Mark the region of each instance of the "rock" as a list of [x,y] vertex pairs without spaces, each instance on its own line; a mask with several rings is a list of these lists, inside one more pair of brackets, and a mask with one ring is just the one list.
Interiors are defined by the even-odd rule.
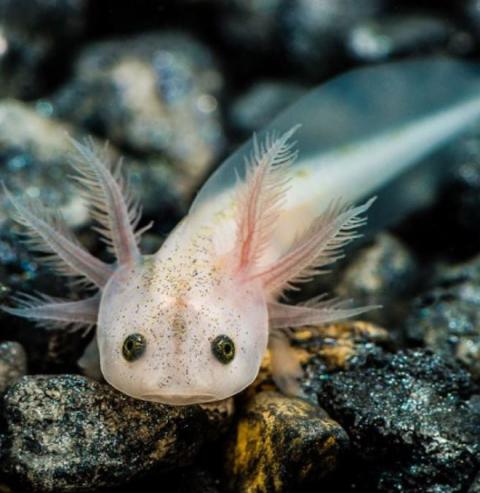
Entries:
[[300,399],[286,397],[276,392],[261,392],[248,402],[228,443],[226,469],[226,475],[233,491],[240,492],[276,492],[295,491],[299,488],[320,480],[337,468],[339,458],[348,446],[349,440],[344,430],[321,409]]
[[[12,100],[0,101],[0,166],[2,166],[2,178],[11,190],[19,189],[32,198],[38,198],[53,207],[61,208],[67,222],[72,227],[85,226],[89,220],[87,207],[72,180],[66,179],[73,172],[68,164],[71,159],[72,147],[67,137],[68,133],[80,140],[85,136],[74,131],[70,126],[37,112],[29,105]],[[164,160],[158,159],[139,164],[127,159],[125,165],[133,186],[148,213],[155,213],[160,220],[165,213],[179,215],[182,200],[178,193],[177,182],[182,182],[182,175],[174,172]],[[51,115],[51,105],[45,101],[36,105],[37,111]],[[110,146],[112,159],[118,158],[119,152]],[[0,221],[5,219],[4,212],[0,217]]]
[[260,0],[255,0],[247,2],[240,0],[234,0],[229,2],[225,9],[221,20],[220,27],[225,37],[230,44],[236,45],[251,52],[253,56],[258,57],[259,53],[265,55],[277,50],[275,45],[278,41],[278,21],[285,3],[284,0],[272,0],[267,2]]
[[362,364],[369,359],[382,353],[381,347],[391,343],[389,335],[383,328],[367,322],[348,321],[338,322],[320,327],[315,331],[308,327],[298,333],[294,343],[296,348],[304,350],[309,356],[303,359],[308,370],[310,360],[315,359],[317,369],[319,364],[325,372],[346,369]]
[[465,139],[458,145],[457,158],[457,165],[449,184],[440,198],[436,210],[434,220],[442,220],[443,224],[434,240],[440,241],[444,251],[451,253],[461,259],[476,255],[480,250],[480,232],[477,226],[480,219],[480,135],[477,130],[476,135]]
[[434,203],[426,210],[417,212],[402,227],[401,235],[417,253],[430,261],[436,257],[445,258],[451,261],[462,262],[478,254],[480,250],[480,232],[477,226],[480,218],[480,126],[476,125],[468,134],[451,146],[450,151],[445,154],[441,164],[443,170],[447,171]]
[[394,321],[401,319],[404,315],[406,305],[405,301],[415,286],[418,276],[418,267],[417,262],[413,255],[405,245],[390,234],[382,233],[375,238],[373,243],[360,250],[353,258],[341,275],[338,283],[335,287],[335,293],[339,296],[347,299],[352,298],[356,305],[381,305],[382,308],[376,309],[361,315],[361,319],[370,320],[387,327]]
[[230,114],[230,118],[233,126],[242,133],[243,136],[250,137],[252,133],[261,129],[274,119],[273,118],[292,103],[303,95],[306,89],[299,85],[285,82],[267,81],[257,83],[233,102]]
[[[0,0],[0,96],[31,99],[44,93],[50,84],[55,82],[56,73],[63,63],[61,60],[68,57],[67,53],[73,46],[83,31],[86,11],[86,0],[61,0],[52,2],[40,0]],[[55,57],[55,70],[51,70],[51,65]]]
[[467,492],[468,493],[480,493],[480,472],[475,478],[473,481],[473,482]]
[[[179,471],[174,471],[167,476],[162,478],[162,486],[167,484],[169,488],[161,488],[170,493],[221,493],[225,490],[219,488],[220,481],[214,477],[206,470],[202,469],[197,466],[193,466]],[[157,484],[152,486],[152,480],[144,486],[140,488],[139,491],[151,491],[151,493],[157,493],[159,489]]]
[[366,491],[390,492],[394,491],[411,492],[436,492],[449,493],[465,491],[479,466],[480,428],[480,396],[474,394],[474,387],[468,373],[444,358],[424,350],[409,350],[374,358],[348,370],[325,374],[317,373],[313,361],[309,373],[311,379],[310,386],[316,390],[319,402],[340,425],[344,427],[352,441],[354,455],[352,459],[356,472],[349,477],[352,484],[362,484]]
[[437,353],[457,358],[476,378],[480,378],[480,257],[469,262],[451,267],[440,269],[433,282],[435,286],[414,300],[410,313],[405,323],[406,336],[410,343],[427,347],[432,349]]
[[46,87],[46,81],[40,75],[52,51],[52,40],[40,36],[36,36],[5,25],[0,22],[0,97],[32,98],[42,93]]
[[[31,198],[39,198],[52,207],[62,208],[68,224],[72,226],[84,225],[88,219],[87,207],[83,203],[73,184],[66,181],[67,173],[71,172],[66,162],[71,151],[71,147],[66,136],[68,132],[72,131],[71,127],[40,115],[29,105],[13,100],[5,100],[0,103],[0,163],[2,167],[2,177],[8,187],[13,190],[18,189]],[[5,220],[5,208],[0,219]]]
[[27,360],[25,351],[21,345],[15,342],[8,341],[0,343],[0,394],[3,394],[8,387],[21,377],[27,373]]
[[281,23],[282,29],[282,38],[286,46],[286,49],[292,63],[306,72],[315,76],[329,74],[333,67],[339,67],[344,59],[346,38],[349,30],[363,20],[377,16],[385,10],[387,2],[383,0],[366,0],[359,2],[352,0],[289,0],[284,2],[282,11],[283,15]]
[[211,415],[198,406],[174,407],[132,399],[103,384],[75,375],[24,377],[9,389],[4,400],[4,413],[8,446],[5,459],[1,467],[13,482],[29,490],[49,492],[92,491],[108,486],[112,487],[153,471],[168,471],[191,463],[202,445],[208,440],[211,430],[222,426],[219,413]]
[[353,27],[347,38],[347,44],[349,52],[353,58],[363,62],[376,62],[388,59],[399,55],[425,53],[441,50],[457,49],[463,51],[468,51],[468,48],[473,46],[473,40],[469,38],[467,33],[461,32],[447,19],[429,14],[421,14],[413,13],[387,17],[368,19]]
[[73,80],[62,88],[50,101],[55,115],[76,123],[91,131],[102,134],[117,144],[144,155],[165,155],[191,177],[191,181],[183,184],[191,192],[218,156],[223,146],[223,131],[220,123],[218,99],[222,85],[222,77],[216,66],[211,51],[185,34],[171,32],[146,34],[125,39],[104,41],[92,44],[83,52],[77,61]]
[[64,38],[71,38],[82,33],[84,28],[87,3],[87,0],[58,0],[54,1],[36,0],[0,0],[0,18],[10,26],[29,32],[42,33],[50,36],[53,35]]
[[470,28],[471,31],[475,36],[478,41],[480,34],[480,6],[476,0],[465,0],[458,5],[462,11],[463,17],[466,25]]
[[[373,324],[359,321],[347,321],[319,326],[308,326],[298,329],[291,337],[291,347],[296,357],[306,371],[302,381],[305,398],[313,403],[317,403],[316,394],[307,386],[310,379],[309,372],[313,367],[315,375],[326,374],[330,372],[357,366],[372,358],[383,354],[382,346],[389,346],[391,342],[389,335],[384,329]],[[264,358],[263,358],[259,374],[253,384],[244,392],[248,398],[253,398],[259,391],[277,389],[271,377],[271,357],[268,350]]]

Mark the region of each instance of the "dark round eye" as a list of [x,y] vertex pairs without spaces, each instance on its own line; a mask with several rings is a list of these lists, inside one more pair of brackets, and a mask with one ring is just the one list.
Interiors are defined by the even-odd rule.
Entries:
[[212,341],[211,346],[212,352],[219,362],[226,364],[230,363],[233,359],[235,355],[235,346],[233,340],[229,337],[225,335],[219,335]]
[[126,337],[123,343],[122,350],[123,357],[130,362],[134,361],[138,359],[142,356],[145,351],[146,347],[146,341],[144,336],[138,333],[134,333]]

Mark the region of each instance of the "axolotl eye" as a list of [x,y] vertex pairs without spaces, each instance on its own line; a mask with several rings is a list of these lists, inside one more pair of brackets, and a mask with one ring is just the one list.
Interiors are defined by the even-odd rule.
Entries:
[[140,358],[144,354],[146,347],[146,341],[143,335],[138,333],[134,333],[127,336],[123,343],[122,350],[122,354],[125,359],[130,362],[134,361]]
[[218,335],[211,343],[211,348],[213,354],[219,362],[223,364],[227,364],[231,362],[234,358],[235,354],[235,345],[232,339],[225,335]]

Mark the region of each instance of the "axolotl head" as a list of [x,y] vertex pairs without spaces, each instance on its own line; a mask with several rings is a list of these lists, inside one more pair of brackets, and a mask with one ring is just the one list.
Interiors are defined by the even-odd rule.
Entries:
[[172,255],[167,251],[163,254],[145,258],[141,264],[128,268],[121,268],[114,274],[104,290],[100,307],[97,336],[102,374],[110,384],[122,392],[136,398],[174,405],[182,405],[222,400],[237,393],[250,384],[257,375],[268,340],[268,314],[262,291],[254,285],[244,285],[231,278],[223,268],[176,252]]

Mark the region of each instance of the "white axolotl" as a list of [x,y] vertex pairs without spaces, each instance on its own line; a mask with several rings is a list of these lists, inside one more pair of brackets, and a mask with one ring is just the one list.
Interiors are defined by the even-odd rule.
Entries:
[[[306,304],[293,306],[280,301],[284,292],[315,275],[338,258],[342,247],[355,238],[373,198],[356,207],[346,205],[367,196],[457,135],[480,116],[480,79],[477,68],[453,61],[439,59],[391,64],[353,71],[330,82],[308,94],[227,160],[202,188],[188,214],[170,234],[156,254],[144,257],[138,248],[140,209],[131,197],[118,166],[108,163],[93,145],[75,143],[78,154],[73,164],[79,182],[90,199],[94,219],[100,224],[98,231],[109,243],[117,262],[106,264],[88,253],[70,234],[58,214],[8,194],[18,222],[27,227],[32,247],[49,255],[48,260],[62,275],[79,276],[99,288],[95,296],[76,302],[45,297],[19,296],[16,308],[3,307],[4,311],[40,322],[70,327],[97,325],[96,337],[102,375],[113,387],[135,398],[177,405],[200,403],[224,399],[241,391],[255,379],[268,345],[271,349],[274,379],[284,392],[299,395],[300,366],[289,349],[289,335],[299,327],[320,324],[360,314],[371,307],[349,308],[343,301],[318,298]],[[407,204],[416,203],[407,193],[402,200]],[[298,161],[296,147],[302,154]]]

